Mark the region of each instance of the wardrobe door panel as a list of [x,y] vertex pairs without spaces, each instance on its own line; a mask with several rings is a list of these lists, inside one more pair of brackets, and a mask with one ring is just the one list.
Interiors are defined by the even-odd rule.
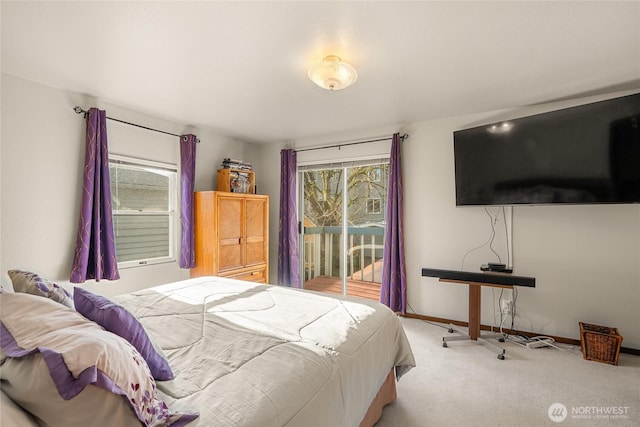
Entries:
[[242,223],[241,219],[243,214],[243,200],[239,198],[219,196],[216,215],[217,219],[218,249],[218,271],[222,272],[231,269],[244,267],[245,266],[243,252],[243,236]]

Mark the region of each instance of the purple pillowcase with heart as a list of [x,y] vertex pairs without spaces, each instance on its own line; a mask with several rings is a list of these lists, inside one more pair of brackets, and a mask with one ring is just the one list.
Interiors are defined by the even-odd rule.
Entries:
[[173,380],[174,375],[167,361],[154,346],[141,323],[129,312],[123,307],[102,296],[94,294],[87,290],[76,286],[73,297],[76,310],[87,318],[95,322],[107,330],[125,339],[138,350],[147,363],[155,380]]

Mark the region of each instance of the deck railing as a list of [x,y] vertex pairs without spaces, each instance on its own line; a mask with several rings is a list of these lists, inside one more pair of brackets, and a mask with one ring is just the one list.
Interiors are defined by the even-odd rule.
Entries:
[[[342,227],[304,227],[304,280],[310,280],[319,276],[342,277],[342,267],[340,261],[343,250]],[[384,233],[384,229],[380,227],[347,227],[347,272],[350,279],[377,283],[381,283],[381,270]]]

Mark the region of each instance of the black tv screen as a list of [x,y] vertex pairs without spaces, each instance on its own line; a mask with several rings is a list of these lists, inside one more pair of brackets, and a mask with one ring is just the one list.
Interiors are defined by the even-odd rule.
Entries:
[[631,95],[589,104],[472,128],[454,132],[456,206],[482,205],[555,204],[640,203],[640,93]]

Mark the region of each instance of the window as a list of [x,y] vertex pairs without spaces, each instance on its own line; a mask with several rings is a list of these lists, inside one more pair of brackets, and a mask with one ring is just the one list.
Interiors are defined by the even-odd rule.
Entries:
[[366,208],[367,214],[381,214],[381,208],[382,202],[380,198],[368,198]]
[[117,261],[120,268],[133,266],[175,261],[176,202],[177,198],[176,182],[177,178],[177,166],[111,155],[109,161],[114,229]]

